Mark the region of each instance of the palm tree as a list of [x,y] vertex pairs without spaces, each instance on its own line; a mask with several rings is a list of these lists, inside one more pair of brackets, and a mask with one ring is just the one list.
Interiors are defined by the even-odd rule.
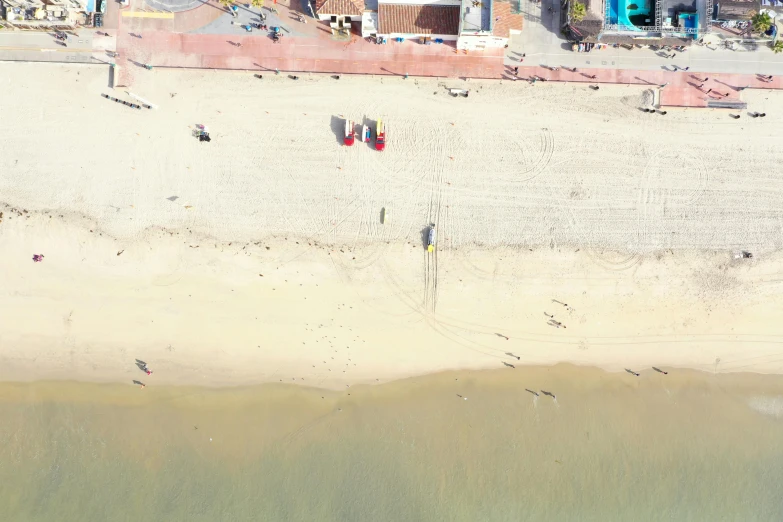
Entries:
[[233,3],[233,1],[231,0],[220,0],[221,5],[222,5],[227,8],[231,8],[230,7]]
[[251,3],[253,7],[260,8],[264,6],[264,0],[251,0]]
[[783,52],[783,40],[778,40],[772,45],[772,49],[775,54],[777,54]]
[[571,17],[574,22],[581,22],[585,18],[586,14],[586,8],[584,4],[580,2],[576,1],[572,3],[571,12]]
[[757,33],[765,33],[771,27],[772,23],[772,19],[768,13],[764,12],[765,13],[759,13],[753,16],[751,20],[752,24],[753,31]]

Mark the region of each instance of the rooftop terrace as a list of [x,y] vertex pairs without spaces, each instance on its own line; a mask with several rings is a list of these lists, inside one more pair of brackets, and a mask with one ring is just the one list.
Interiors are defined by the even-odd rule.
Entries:
[[492,0],[462,0],[461,9],[461,33],[490,32],[492,23]]

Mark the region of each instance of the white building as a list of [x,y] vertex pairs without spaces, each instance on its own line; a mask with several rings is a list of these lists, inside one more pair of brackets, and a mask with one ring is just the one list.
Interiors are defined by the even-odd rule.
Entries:
[[316,0],[315,5],[315,14],[321,20],[328,20],[333,29],[341,29],[347,27],[350,31],[350,24],[354,21],[360,22],[365,9],[364,0]]
[[522,29],[523,19],[522,15],[513,13],[510,2],[495,0],[462,0],[461,4],[460,25],[459,37],[457,43],[457,48],[465,50],[480,50],[488,48],[501,48],[506,46],[511,35],[520,33]]

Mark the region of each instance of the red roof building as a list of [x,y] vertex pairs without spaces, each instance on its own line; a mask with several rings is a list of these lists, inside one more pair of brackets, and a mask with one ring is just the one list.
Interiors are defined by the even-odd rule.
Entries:
[[398,35],[404,37],[427,36],[455,40],[459,33],[461,5],[385,3],[381,2],[378,9],[379,34],[393,37]]
[[364,0],[316,0],[315,5],[315,11],[322,20],[331,16],[347,16],[360,18],[364,9]]

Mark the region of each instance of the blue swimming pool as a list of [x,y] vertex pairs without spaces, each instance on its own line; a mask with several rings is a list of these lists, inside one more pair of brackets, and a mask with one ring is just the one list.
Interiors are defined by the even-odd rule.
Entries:
[[[680,25],[686,28],[690,29],[694,29],[698,27],[698,14],[692,13],[687,14],[683,13],[679,17],[681,21]],[[690,37],[694,39],[698,38],[698,34],[694,32],[689,35]]]
[[[616,24],[623,26],[623,30],[640,30],[630,21],[629,16],[646,15],[650,14],[650,9],[645,0],[608,0],[610,13],[609,20],[609,24]],[[635,5],[635,9],[630,10],[627,8],[631,5]]]

